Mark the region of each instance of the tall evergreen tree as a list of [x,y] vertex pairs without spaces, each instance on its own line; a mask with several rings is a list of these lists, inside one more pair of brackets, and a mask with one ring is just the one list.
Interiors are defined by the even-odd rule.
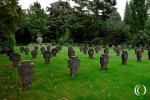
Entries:
[[130,23],[131,19],[131,12],[130,5],[127,0],[126,4],[124,16],[124,23],[125,25],[129,25],[131,22]]
[[146,19],[147,21],[147,17],[148,5],[147,7],[148,0],[131,0],[131,17],[132,15],[131,20],[131,28],[132,32],[136,32],[140,30],[144,30],[145,24]]

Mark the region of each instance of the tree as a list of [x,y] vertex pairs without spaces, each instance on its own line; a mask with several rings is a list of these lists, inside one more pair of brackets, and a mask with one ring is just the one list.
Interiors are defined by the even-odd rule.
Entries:
[[131,19],[131,14],[130,3],[129,5],[127,0],[126,4],[124,16],[124,24],[126,25],[130,25]]
[[49,14],[48,18],[49,16],[49,22],[48,20],[49,24],[49,30],[48,28],[49,34],[46,36],[48,36],[52,39],[56,40],[60,39],[60,38],[68,35],[67,30],[65,24],[67,20],[70,13],[71,13],[72,9],[69,3],[70,2],[65,2],[60,0],[57,2],[55,2],[49,5],[51,6],[47,7],[47,10]]
[[33,5],[32,4],[28,10],[27,16],[28,18],[28,23],[29,21],[28,25],[30,32],[31,30],[32,38],[32,42],[34,42],[36,36],[39,35],[43,35],[47,33],[48,27],[48,17],[45,11],[43,11],[45,10],[41,8],[41,4],[37,2],[34,2]]
[[110,16],[110,17],[106,22],[106,24],[104,28],[105,30],[106,35],[104,36],[106,37],[105,40],[107,43],[108,44],[116,44],[116,45],[120,43],[123,43],[125,41],[126,37],[123,32],[123,22],[122,22],[120,14],[116,11],[114,11]]
[[13,48],[15,44],[15,36],[14,34],[18,28],[18,23],[20,19],[20,17],[22,13],[21,13],[22,11],[20,6],[18,6],[18,0],[1,0],[0,3],[0,13],[1,11],[0,16],[0,47],[1,49],[7,47],[13,49]]
[[140,30],[144,30],[145,26],[145,22],[147,19],[148,6],[147,2],[148,4],[148,0],[131,0],[131,4],[130,2],[131,6],[131,17],[132,15],[131,20],[131,28],[132,32],[136,33],[137,32]]

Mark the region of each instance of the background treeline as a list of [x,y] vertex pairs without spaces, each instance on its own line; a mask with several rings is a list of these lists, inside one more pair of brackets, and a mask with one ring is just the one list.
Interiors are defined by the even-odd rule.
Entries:
[[132,0],[126,3],[126,7],[123,21],[121,18],[115,7],[116,3],[116,0],[69,0],[75,3],[74,4],[73,8],[69,2],[65,2],[60,0],[51,4],[44,10],[38,2],[34,2],[30,7],[30,8],[26,10],[22,10],[22,9],[18,4],[18,0],[1,0],[0,3],[0,45],[2,48],[6,46],[12,48],[16,44],[21,45],[25,45],[29,43],[35,43],[38,35],[43,36],[44,42],[48,42],[64,44],[67,43],[79,43],[108,44],[112,45],[121,44],[146,45],[150,45],[150,17],[148,16],[149,12],[149,4],[150,6],[149,0]]

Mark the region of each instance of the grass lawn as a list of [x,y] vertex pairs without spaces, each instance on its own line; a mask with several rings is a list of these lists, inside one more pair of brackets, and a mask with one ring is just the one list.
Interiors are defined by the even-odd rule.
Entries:
[[[56,57],[51,58],[51,63],[45,66],[43,57],[39,49],[38,55],[36,59],[32,59],[31,54],[29,55],[21,54],[21,60],[31,60],[35,65],[35,72],[33,77],[32,86],[30,89],[21,89],[21,77],[19,77],[17,69],[13,68],[11,63],[6,55],[0,55],[0,100],[44,100],[150,100],[150,62],[148,59],[146,49],[141,62],[137,62],[136,57],[134,50],[130,51],[127,50],[129,54],[128,65],[121,65],[121,57],[116,55],[112,49],[110,49],[109,57],[110,57],[109,61],[108,70],[104,71],[100,70],[99,58],[103,52],[103,48],[98,54],[94,54],[94,59],[89,59],[87,55],[80,52],[78,47],[74,47],[76,54],[81,60],[80,67],[78,71],[78,75],[75,77],[70,77],[70,71],[68,67],[68,61],[67,50],[68,48],[64,46],[60,52],[58,53]],[[134,87],[139,84],[145,85],[147,89],[147,93],[143,96],[136,96],[134,92]],[[19,47],[15,47],[16,52],[20,53]],[[30,47],[30,50],[34,47]]]

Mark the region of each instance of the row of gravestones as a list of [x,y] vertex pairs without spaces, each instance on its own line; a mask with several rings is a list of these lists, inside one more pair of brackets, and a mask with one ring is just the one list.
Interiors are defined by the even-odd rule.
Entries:
[[[80,60],[79,58],[75,56],[75,52],[72,46],[69,46],[68,49],[68,55],[69,59],[68,62],[68,66],[70,69],[70,74],[71,76],[75,76],[77,73],[78,69],[80,65]],[[126,65],[127,64],[128,56],[128,52],[123,50],[125,49],[125,47],[121,47],[120,45],[116,46],[112,46],[112,47],[117,54],[117,57],[118,55],[119,57],[122,50],[121,60],[122,58],[122,65]],[[104,54],[102,54],[102,56],[100,58],[101,69],[104,70],[106,70],[108,67],[107,66],[109,62],[109,55],[108,57],[109,52],[109,48],[107,45],[104,49]],[[88,51],[89,57],[89,58],[93,58],[94,50],[94,49],[90,47],[89,49],[88,46],[81,46],[83,45],[79,46],[80,51],[85,53],[85,55]],[[141,61],[142,54],[144,51],[145,50],[141,47],[139,48],[135,48],[135,52],[137,57],[137,61]],[[102,46],[95,46],[95,50],[97,54],[98,53],[101,47]],[[148,49],[148,57],[150,60],[150,49]],[[132,47],[131,45],[128,46],[129,48],[130,51]]]
[[[30,87],[32,83],[32,79],[34,71],[34,64],[29,61],[21,61],[21,57],[20,54],[16,53],[12,50],[11,50],[6,54],[10,57],[9,58],[13,63],[13,67],[18,67],[18,72],[21,77],[22,77],[22,81],[23,87]],[[70,75],[72,76],[76,76],[77,74],[78,69],[80,66],[80,60],[79,58],[75,56],[75,52],[72,46],[69,46],[68,49],[68,66],[70,69]],[[63,48],[60,46],[58,46],[52,49],[50,47],[46,47],[48,48],[47,51],[43,48],[45,47],[41,47],[41,51],[45,60],[45,64],[48,64],[50,59],[51,55],[56,56],[56,52],[57,53]],[[104,70],[108,68],[107,66],[109,62],[109,55],[108,57],[109,52],[109,48],[107,45],[104,49],[104,54],[100,57],[100,61],[101,69]],[[122,60],[122,64],[125,65],[127,64],[128,55],[127,51],[123,51],[121,56]],[[143,49],[139,48],[135,48],[135,52],[137,56],[137,61],[141,61],[141,60]],[[29,53],[29,48],[20,47],[20,51],[23,53],[24,51],[27,56]],[[37,53],[38,49],[38,47],[35,47],[31,52],[33,58],[35,58],[37,57],[33,54],[38,54],[33,52],[35,49]],[[85,47],[88,51],[89,54],[92,54],[90,53],[91,48],[89,49],[86,47]],[[117,50],[119,47],[119,49],[122,47],[118,46],[117,45],[117,49],[115,49],[115,52],[119,51]],[[150,60],[150,50],[148,50],[148,55]],[[98,50],[100,50],[100,46],[99,48],[98,46],[94,48],[98,48]],[[27,50],[28,52],[28,53],[26,52]],[[88,56],[90,57],[90,55]]]
[[[57,46],[51,49],[51,48],[50,44],[48,47],[47,45],[47,49],[46,51],[45,47],[41,47],[40,50],[43,55],[43,57],[45,60],[45,64],[49,64],[50,60],[50,59],[53,55],[54,58],[58,52],[62,49],[62,46]],[[38,46],[35,46],[33,50],[31,52],[32,58],[36,58],[38,53]],[[20,47],[20,50],[22,54],[24,51],[25,55],[27,55],[29,54],[29,48],[27,47],[23,48],[25,47]]]
[[[19,77],[20,75],[22,78],[22,86],[23,88],[27,88],[31,86],[32,84],[32,79],[34,72],[34,64],[30,62],[32,61],[27,60],[21,61],[21,55],[12,50],[8,50],[7,55],[8,56],[10,61],[12,61],[13,65],[14,68],[18,68]],[[56,56],[56,52],[57,53],[63,48],[60,46],[58,46],[52,49],[50,53],[50,48],[48,45],[47,50],[46,52],[46,49],[44,53],[43,50],[44,52],[44,47],[41,47],[41,51],[43,55],[43,57],[45,60],[45,64],[49,64],[51,56],[54,55],[52,56]],[[36,57],[38,51],[38,47],[36,46],[31,52],[32,58],[36,58]],[[21,53],[25,52],[25,55],[28,55],[29,53],[29,49],[28,47],[24,48],[25,47],[20,47],[20,49]]]

